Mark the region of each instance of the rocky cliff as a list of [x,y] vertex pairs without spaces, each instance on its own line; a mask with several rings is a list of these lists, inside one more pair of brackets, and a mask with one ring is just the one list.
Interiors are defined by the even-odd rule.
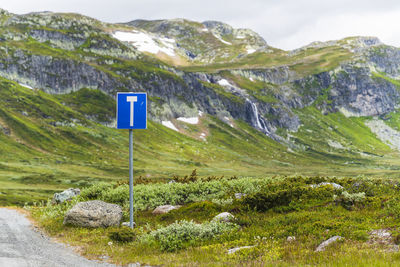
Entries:
[[[395,110],[399,99],[398,85],[400,49],[384,45],[374,38],[358,37],[324,43],[315,43],[297,50],[288,52],[272,48],[258,35],[250,30],[235,29],[223,23],[211,21],[200,23],[184,20],[152,21],[135,21],[125,24],[107,24],[83,16],[71,14],[39,13],[16,15],[2,11],[0,34],[0,76],[54,94],[64,94],[86,88],[98,89],[114,97],[117,91],[148,91],[151,104],[150,118],[158,123],[180,117],[194,117],[200,110],[228,122],[230,118],[244,121],[275,140],[283,141],[278,129],[295,132],[302,124],[297,111],[313,105],[324,114],[340,112],[347,116],[383,116]],[[186,67],[170,65],[178,57],[186,59]],[[125,34],[123,39],[117,37],[116,32]]]

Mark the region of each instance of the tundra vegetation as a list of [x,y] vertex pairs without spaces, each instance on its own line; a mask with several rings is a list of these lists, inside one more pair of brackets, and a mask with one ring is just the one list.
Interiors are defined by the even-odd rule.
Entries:
[[[104,183],[95,184],[82,190],[82,194],[71,201],[58,205],[43,202],[29,207],[33,217],[48,234],[75,246],[79,246],[83,255],[97,260],[108,255],[109,261],[120,264],[135,262],[157,265],[174,266],[178,265],[221,266],[227,265],[240,266],[268,265],[289,266],[298,265],[351,266],[387,266],[400,264],[398,247],[400,232],[399,184],[397,180],[372,178],[285,177],[240,178],[234,177],[196,177],[173,183],[155,182],[137,184],[134,189],[135,216],[136,226],[133,231],[126,227],[89,229],[63,225],[64,213],[77,202],[98,199],[123,206],[124,221],[129,220],[128,187],[125,181],[116,184]],[[183,207],[164,214],[155,215],[151,213],[155,207],[167,204],[179,204]],[[328,246],[325,251],[315,252],[318,245],[333,236],[341,236],[341,240]],[[229,212],[235,217],[229,222],[213,220],[214,216],[222,212]],[[376,230],[384,230],[391,234],[383,239],[376,239],[372,232]],[[237,247],[247,247],[232,253],[227,250]],[[243,198],[237,199],[234,193],[244,193]]]

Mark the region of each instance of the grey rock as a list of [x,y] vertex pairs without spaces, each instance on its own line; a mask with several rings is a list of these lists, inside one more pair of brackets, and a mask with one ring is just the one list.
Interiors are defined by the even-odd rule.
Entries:
[[227,253],[230,254],[232,254],[240,250],[244,249],[248,249],[253,247],[255,246],[245,246],[241,247],[237,247],[230,249],[229,249]]
[[296,240],[296,237],[294,236],[288,236],[287,238],[287,242],[292,242]]
[[[123,222],[121,225],[121,226],[130,227],[130,222]],[[134,223],[133,221],[133,227],[137,226],[136,225],[135,221]]]
[[227,212],[222,212],[224,213],[221,213],[217,215],[213,218],[213,221],[232,222],[231,221],[235,219],[235,218],[231,213]]
[[235,193],[235,197],[236,199],[240,199],[246,196],[248,194],[240,193]]
[[182,206],[176,205],[178,206],[168,205],[162,205],[164,206],[160,206],[153,210],[152,214],[164,214],[176,209],[180,208]]
[[102,227],[119,226],[122,218],[122,210],[120,206],[115,204],[111,204],[97,200],[93,201],[81,202],[72,207],[66,214],[64,218],[64,225],[71,225],[83,227],[94,228]]
[[327,185],[332,185],[334,189],[336,189],[340,190],[344,189],[344,187],[336,183],[324,182],[322,182],[318,184],[314,184],[310,186],[313,188],[319,187]]
[[315,252],[318,252],[325,251],[326,247],[327,247],[333,243],[337,242],[338,241],[343,240],[344,238],[340,236],[334,236],[332,237],[327,240],[323,242],[316,248]]
[[55,193],[53,197],[52,202],[58,204],[62,203],[66,201],[72,200],[73,197],[80,195],[80,189],[78,188],[71,188],[59,193]]
[[393,243],[393,241],[391,233],[388,229],[376,229],[378,230],[374,230],[369,233],[369,238],[368,242],[372,244],[375,243],[387,245]]

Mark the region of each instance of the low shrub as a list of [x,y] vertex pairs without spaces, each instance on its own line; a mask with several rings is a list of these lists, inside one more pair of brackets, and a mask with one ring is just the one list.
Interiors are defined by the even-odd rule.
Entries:
[[151,232],[149,235],[157,241],[163,251],[170,251],[170,252],[178,250],[190,245],[193,245],[196,241],[208,240],[212,239],[219,235],[226,233],[239,228],[236,224],[216,221],[207,222],[202,224],[198,224],[192,221],[181,220],[183,221],[178,221],[165,227]]
[[114,241],[121,242],[130,242],[134,241],[136,236],[134,230],[128,227],[122,227],[111,231],[109,234],[110,239]]
[[355,206],[359,206],[363,204],[365,202],[366,198],[365,194],[364,192],[356,193],[348,193],[347,191],[343,191],[341,195],[339,196],[335,196],[334,198],[335,202],[341,205],[345,208],[349,210],[353,208]]
[[82,190],[80,197],[88,200],[97,199],[101,198],[102,195],[113,187],[113,185],[109,183],[103,182],[99,182],[101,183],[97,183],[89,187]]
[[307,203],[316,205],[315,204],[326,201],[332,201],[334,194],[336,191],[333,187],[329,185],[313,188],[308,185],[306,186],[294,187],[290,187],[286,189],[281,190],[272,192],[269,191],[265,192],[259,192],[245,197],[242,203],[249,208],[254,210],[263,212],[274,208],[275,211],[282,212],[288,212],[288,211],[300,209],[308,207]]

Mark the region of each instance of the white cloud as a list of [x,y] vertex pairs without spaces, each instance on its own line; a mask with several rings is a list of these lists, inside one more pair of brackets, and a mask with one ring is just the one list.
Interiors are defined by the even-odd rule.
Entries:
[[318,40],[322,41],[357,35],[377,36],[383,41],[389,44],[400,46],[400,34],[397,26],[400,15],[400,0],[355,0],[351,1],[345,0],[250,0],[246,1],[240,0],[230,0],[228,6],[226,0],[145,0],[138,1],[124,0],[89,0],[83,1],[79,0],[39,0],[35,1],[27,0],[0,0],[0,7],[16,13],[22,13],[45,10],[69,12],[77,12],[109,22],[124,22],[136,19],[160,19],[181,17],[197,21],[212,20],[223,21],[237,28],[250,28],[262,35],[270,45],[285,49],[293,49]]

